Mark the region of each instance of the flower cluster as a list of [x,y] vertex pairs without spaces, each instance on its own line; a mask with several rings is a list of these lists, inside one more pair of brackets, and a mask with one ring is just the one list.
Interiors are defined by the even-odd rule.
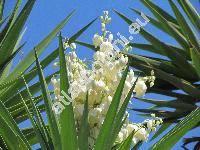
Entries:
[[[89,143],[90,147],[92,147],[99,133],[101,127],[105,118],[107,112],[112,100],[117,87],[122,76],[123,71],[127,65],[128,61],[128,57],[121,52],[115,51],[112,44],[113,36],[110,32],[105,30],[105,25],[110,22],[110,18],[107,11],[105,11],[103,16],[101,16],[103,36],[95,34],[93,38],[93,43],[95,47],[99,47],[99,51],[95,52],[93,57],[94,61],[92,64],[92,67],[88,67],[84,61],[80,60],[77,56],[75,51],[76,47],[74,43],[69,46],[66,42],[67,47],[71,47],[73,50],[66,55],[66,61],[69,81],[70,83],[69,91],[68,91],[71,95],[75,118],[77,125],[79,125],[83,112],[86,95],[88,91],[89,119],[90,134]],[[141,124],[135,124],[130,122],[127,118],[121,130],[118,135],[116,142],[121,142],[126,139],[131,132],[134,131],[136,132],[133,139],[133,144],[135,144],[139,141],[143,140],[143,141],[147,140],[149,133],[154,130],[156,126],[160,124],[162,120],[158,118],[154,118],[153,120],[147,120]],[[134,74],[134,72],[131,68],[126,79],[123,91],[121,98],[120,105],[121,106],[123,102],[129,91],[136,81],[134,91],[136,96],[140,97],[144,95],[147,89],[146,81],[150,82],[151,87],[155,79],[153,72],[152,71],[151,76],[147,77],[139,77],[136,83],[137,78]],[[59,79],[53,78],[52,81],[54,87],[55,95],[56,100],[59,101],[60,94],[60,90]],[[57,62],[55,65],[58,66]]]

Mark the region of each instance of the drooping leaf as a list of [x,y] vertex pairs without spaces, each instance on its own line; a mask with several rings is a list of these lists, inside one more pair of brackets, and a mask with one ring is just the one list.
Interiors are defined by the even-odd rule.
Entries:
[[188,110],[192,110],[196,108],[197,107],[191,104],[189,104],[179,100],[180,101],[176,100],[171,100],[167,101],[163,100],[157,100],[149,99],[141,98],[137,98],[138,100],[148,103],[153,104],[159,107],[167,107],[171,108],[169,107],[173,108],[182,109]]
[[200,52],[195,49],[197,48],[191,48],[190,51],[193,65],[195,66],[195,69],[197,73],[199,76],[200,79]]
[[194,46],[198,51],[199,53],[200,51],[200,46],[197,39],[195,34],[192,29],[191,27],[190,29],[190,27],[185,19],[175,4],[170,0],[169,1],[169,2],[172,8],[174,13],[175,13],[178,23],[179,24],[181,29],[185,35],[188,40],[188,41],[192,42],[189,44],[192,44],[192,48]]
[[199,123],[200,113],[200,108],[197,108],[188,115],[172,129],[165,135],[155,144],[153,145],[151,149],[154,150],[158,150],[163,148],[164,146],[166,150],[172,148],[176,142],[178,142],[181,137],[185,135],[190,129],[194,127]]
[[171,24],[173,23],[171,23],[160,14],[160,12],[158,12],[154,6],[155,6],[151,1],[147,0],[142,0],[143,4],[148,7],[150,11],[154,14],[159,21],[161,26],[163,26],[163,28],[169,32],[174,39],[176,39],[177,43],[178,41],[184,49],[187,50],[189,49],[189,43],[188,45],[186,38]]
[[[165,18],[169,21],[175,24],[178,24],[176,19],[164,10],[158,6],[151,2],[151,7],[152,7],[158,12]],[[141,0],[141,1],[147,8],[148,6],[148,4],[147,6],[145,2],[147,1],[145,0]]]
[[180,4],[184,11],[186,13],[190,20],[200,33],[200,17],[198,13],[192,5],[189,0],[178,0],[179,5]]

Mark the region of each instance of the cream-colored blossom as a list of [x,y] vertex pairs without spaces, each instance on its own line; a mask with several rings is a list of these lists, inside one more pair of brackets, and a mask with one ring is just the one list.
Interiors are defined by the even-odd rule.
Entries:
[[[67,48],[69,47],[73,50],[66,54],[66,65],[68,73],[68,77],[70,84],[68,93],[69,92],[73,101],[72,102],[73,109],[76,122],[79,126],[82,117],[87,91],[88,93],[88,102],[89,108],[88,119],[90,135],[89,140],[89,144],[92,148],[96,139],[98,135],[105,118],[110,105],[112,103],[115,92],[120,81],[124,70],[126,68],[128,61],[128,57],[124,54],[120,52],[114,50],[112,43],[113,39],[113,35],[109,31],[104,31],[102,36],[96,33],[93,38],[93,43],[95,47],[100,47],[99,51],[95,52],[93,56],[93,62],[89,68],[84,61],[78,58],[75,51],[76,47],[74,43],[70,44],[70,47],[67,43]],[[115,143],[119,143],[123,141],[133,132],[135,132],[132,141],[134,146],[138,142],[147,140],[150,132],[155,130],[156,126],[163,122],[159,119],[161,118],[153,117],[153,120],[146,120],[142,123],[138,124],[130,122],[127,117],[116,139]],[[146,83],[150,83],[152,87],[155,79],[154,73],[152,70],[151,76],[143,77],[139,77],[139,78],[134,88],[134,92],[138,97],[142,97],[146,93],[147,87]],[[134,69],[130,69],[127,76],[124,87],[121,97],[120,102],[120,106],[122,105],[129,91],[135,83],[137,78],[134,73]],[[63,95],[60,95],[60,83],[59,78],[52,78],[52,83],[54,87],[55,97],[56,101],[59,101],[59,98]],[[104,26],[109,23],[111,19],[108,15],[108,11],[105,11],[103,16],[100,17],[102,21],[102,25]],[[126,112],[125,116],[129,116],[128,112]]]
[[103,37],[98,35],[99,34],[95,34],[93,38],[93,43],[95,47],[96,47],[100,46],[103,41]]
[[140,97],[144,96],[145,93],[147,89],[147,87],[144,81],[139,79],[136,84],[135,87],[134,91],[136,92],[136,97]]

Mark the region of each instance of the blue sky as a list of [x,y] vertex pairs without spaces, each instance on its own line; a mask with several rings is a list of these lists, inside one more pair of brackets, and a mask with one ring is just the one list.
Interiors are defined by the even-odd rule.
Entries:
[[[117,32],[119,32],[126,37],[129,37],[130,33],[128,31],[128,25],[117,16],[111,9],[115,9],[126,14],[128,16],[133,20],[137,19],[138,16],[132,12],[129,8],[135,8],[141,11],[146,14],[151,15],[151,14],[140,2],[140,0],[119,0],[115,1],[111,0],[87,0],[83,1],[79,0],[73,0],[69,1],[65,0],[38,0],[35,5],[29,18],[25,26],[27,29],[22,41],[28,41],[23,50],[23,54],[18,55],[18,57],[15,61],[15,65],[19,62],[19,58],[22,58],[38,43],[70,12],[74,9],[76,9],[76,12],[70,21],[62,30],[62,34],[67,37],[69,37],[72,35],[82,27],[95,18],[101,15],[103,10],[108,10],[112,19],[112,23],[108,25],[108,29],[112,32],[115,38],[117,38]],[[78,40],[91,43],[93,35],[98,32],[100,33],[100,22],[98,19]],[[164,33],[161,32],[154,27],[149,23],[145,27],[143,27],[158,37],[159,38],[168,43],[177,44],[175,41]],[[78,45],[78,50],[77,52],[79,57],[84,58],[91,60],[93,52],[92,51]],[[56,48],[58,44],[56,37],[41,56],[40,59],[44,58],[48,54]],[[173,15],[168,3],[167,0],[154,0],[155,3],[163,8]],[[5,14],[7,14],[12,8],[15,2],[10,0],[6,2],[6,9]],[[138,34],[133,36],[133,41],[141,43],[147,42]],[[144,55],[151,55],[153,54],[136,49],[131,52]],[[200,5],[199,0],[190,0],[199,12]],[[144,119],[138,116],[137,116],[131,114],[131,120],[138,122]],[[147,95],[147,97],[158,99],[167,99],[167,97],[163,97],[153,94],[155,95]],[[45,75],[47,75],[54,71],[50,65],[45,71]],[[136,107],[146,107],[147,105],[142,104],[135,101],[133,104]],[[191,132],[186,135],[194,136],[200,134],[200,131]],[[180,142],[172,149],[180,149]],[[142,149],[146,149],[150,143],[145,143]]]

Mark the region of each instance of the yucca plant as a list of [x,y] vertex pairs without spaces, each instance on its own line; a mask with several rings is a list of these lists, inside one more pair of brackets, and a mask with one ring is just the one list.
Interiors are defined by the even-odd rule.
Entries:
[[[63,46],[63,38],[59,35],[59,48],[55,50],[41,62],[38,61],[38,54],[40,54],[53,38],[69,19],[72,15],[73,12],[64,19],[42,42],[35,46],[25,59],[20,62],[20,64],[15,67],[13,71],[7,73],[3,76],[5,69],[19,50],[15,54],[15,49],[18,45],[20,41],[20,33],[35,1],[31,0],[26,3],[26,4],[22,10],[8,29],[6,33],[3,32],[6,26],[9,26],[9,21],[2,30],[3,39],[1,42],[2,76],[0,85],[1,89],[0,100],[0,123],[1,121],[0,130],[1,140],[0,149],[32,149],[31,146],[38,143],[40,144],[41,149],[79,149],[91,149],[88,142],[88,118],[88,108],[87,104],[89,101],[87,95],[83,116],[81,120],[81,125],[77,127],[74,116],[72,104],[66,107],[58,118],[52,109],[52,104],[53,102],[50,97],[50,92],[48,92],[47,84],[53,75],[57,74],[58,72],[56,72],[46,78],[43,75],[42,70],[59,55],[60,61],[60,71],[59,69],[60,79],[60,89],[66,93],[68,93],[69,86],[68,77]],[[130,134],[125,141],[115,145],[114,144],[117,135],[126,119],[126,116],[124,119],[124,114],[133,90],[134,85],[130,90],[121,108],[118,110],[122,93],[126,77],[128,73],[128,66],[124,72],[113,98],[114,99],[109,108],[104,122],[99,135],[94,145],[95,149],[110,149],[113,145],[117,148],[122,149],[130,147],[135,131],[140,136],[139,132],[132,129]],[[67,44],[69,45],[87,29],[95,20],[94,20],[87,25],[67,40]],[[18,125],[29,118],[32,124],[32,128],[25,129],[25,128],[20,129]],[[31,86],[28,86],[28,83],[39,74],[39,81]],[[46,112],[49,123],[45,123],[41,114],[42,110]],[[12,13],[17,14],[17,10],[19,7],[21,1],[17,1],[16,5]],[[42,94],[36,97],[31,96],[40,91],[41,88]],[[149,128],[144,125],[141,125],[141,132]],[[152,126],[156,125],[161,121],[157,121],[150,125]],[[4,1],[0,4],[3,10]],[[36,57],[36,66],[33,64]],[[140,132],[140,128],[135,125],[135,126]],[[10,50],[9,53],[5,50]],[[77,130],[78,132],[78,140],[77,137]],[[109,140],[105,140],[108,138],[109,136]]]
[[[35,0],[29,0],[17,17],[17,11],[21,1],[18,0],[14,10],[11,16],[12,21],[8,21],[1,31],[3,36],[0,47],[0,58],[2,58],[1,68],[0,95],[0,136],[1,134],[0,145],[0,149],[31,149],[31,146],[38,143],[41,145],[39,149],[72,150],[81,149],[85,150],[92,149],[98,150],[103,149],[107,150],[114,149],[129,150],[133,141],[133,137],[137,136],[139,137],[144,136],[137,133],[141,128],[134,129],[123,141],[116,143],[115,141],[119,134],[126,119],[125,113],[128,103],[131,98],[134,88],[138,82],[139,78],[132,83],[130,90],[126,91],[128,93],[125,98],[124,102],[120,105],[120,99],[123,94],[123,90],[128,73],[129,65],[125,69],[114,93],[113,99],[109,107],[96,140],[92,148],[89,142],[89,102],[89,90],[85,96],[83,113],[78,124],[76,119],[72,104],[66,106],[60,115],[56,115],[54,109],[52,110],[53,102],[50,96],[51,92],[48,91],[48,83],[54,75],[60,74],[59,96],[64,91],[69,96],[74,96],[69,94],[70,85],[68,76],[69,66],[66,66],[66,59],[63,46],[69,47],[94,21],[91,22],[75,34],[64,43],[61,34],[59,36],[59,47],[55,50],[43,60],[39,63],[38,56],[58,33],[58,32],[70,18],[73,12],[68,15],[43,41],[33,48],[33,49],[23,61],[10,73],[8,72],[11,61],[19,50],[24,46],[18,46],[20,39],[20,34],[24,23],[34,4]],[[189,130],[197,125],[200,112],[199,108],[193,107],[188,115],[181,121],[166,135],[158,143],[148,148],[155,149],[160,149],[164,147],[169,149]],[[135,67],[142,67],[143,72],[149,75],[149,70],[155,70],[156,74],[160,78],[159,71],[155,66],[155,61],[147,61],[151,59],[144,60],[144,57],[126,54],[131,60],[138,62],[137,65],[129,63]],[[59,71],[45,78],[42,70],[59,55]],[[28,119],[32,122],[32,128],[19,129],[18,124]],[[28,86],[28,82],[38,75],[40,80],[31,86]],[[98,51],[99,47],[81,42],[76,42]],[[47,115],[48,122],[46,124],[44,117],[40,114],[43,110]],[[143,130],[148,129],[150,124],[145,123],[140,126]],[[139,140],[133,148],[137,148],[141,145],[143,140]],[[110,45],[104,41],[106,45],[101,47],[103,49],[108,49]],[[34,97],[33,95],[40,91],[42,92],[40,96]],[[175,89],[177,88],[170,86],[168,82],[163,82],[168,87]],[[4,1],[1,1],[1,15],[4,4]],[[164,85],[156,84],[153,90]],[[153,111],[157,116],[161,115],[157,111]],[[114,60],[118,60],[122,56],[121,54]],[[170,93],[169,89],[162,88]],[[2,18],[1,23],[6,23]],[[105,39],[106,32],[102,35]],[[184,97],[186,95],[176,94]],[[181,82],[182,84],[186,86],[186,83]],[[103,83],[98,83],[100,87]],[[33,64],[36,59],[36,65]],[[195,62],[199,60],[195,58]],[[163,61],[164,64],[168,62]],[[77,62],[81,64],[79,60]],[[190,86],[190,92],[192,87]]]
[[[89,93],[86,94],[85,101],[81,123],[77,124],[75,120],[72,103],[66,106],[64,110],[58,115],[55,112],[50,94],[47,83],[43,74],[42,67],[38,59],[37,51],[35,50],[36,65],[39,78],[42,95],[42,99],[44,100],[44,108],[49,122],[45,123],[39,108],[42,105],[37,105],[31,93],[23,74],[22,77],[24,85],[25,84],[29,99],[25,100],[20,92],[19,94],[27,115],[32,124],[32,128],[26,128],[20,129],[16,126],[16,122],[12,121],[12,117],[5,117],[2,113],[0,117],[1,121],[1,128],[0,132],[2,136],[1,149],[31,149],[32,144],[40,144],[40,149],[53,149],[57,150],[66,149],[75,150],[82,149],[80,150],[96,149],[94,150],[103,149],[108,150],[112,149],[129,150],[132,143],[132,139],[137,133],[140,128],[137,130],[132,130],[130,135],[125,140],[118,144],[114,143],[116,137],[122,126],[126,120],[126,117],[124,118],[126,108],[133,92],[134,87],[138,80],[136,80],[120,108],[120,101],[125,83],[128,73],[128,66],[124,71],[121,79],[117,87],[112,101],[110,105],[104,121],[94,145],[94,149],[90,147],[89,138],[89,119],[88,121],[89,113]],[[177,138],[181,136],[188,128],[193,127],[193,125],[197,123],[196,118],[197,120],[200,110],[196,109],[180,123],[170,132],[170,138],[166,138],[154,145],[151,149],[159,149],[163,146],[163,142],[168,142],[165,149],[169,149],[173,144],[177,142]],[[70,86],[68,75],[62,39],[61,34],[59,35],[59,54],[60,72],[59,70],[60,78],[60,90],[64,91],[68,93]],[[132,148],[137,149],[142,144],[142,140]],[[139,127],[148,129],[148,121],[147,124],[140,125]],[[160,119],[156,120],[155,124],[159,123]],[[9,112],[6,115],[11,116]],[[188,124],[191,126],[184,126]],[[177,132],[178,128],[180,132]]]

